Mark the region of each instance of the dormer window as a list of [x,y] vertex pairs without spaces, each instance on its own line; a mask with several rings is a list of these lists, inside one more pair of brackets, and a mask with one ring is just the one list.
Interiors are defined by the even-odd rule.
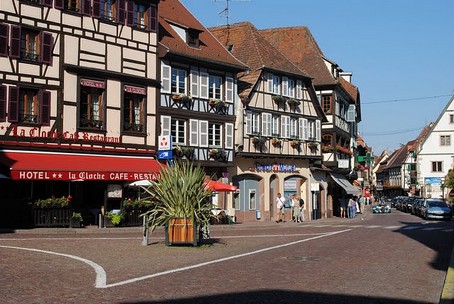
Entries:
[[201,31],[196,29],[186,27],[179,24],[172,23],[172,22],[168,20],[169,23],[172,28],[178,35],[187,45],[191,47],[198,48],[200,45],[200,40],[199,38]]
[[188,31],[187,29],[187,44],[192,47],[198,48],[199,46],[199,31],[189,29]]

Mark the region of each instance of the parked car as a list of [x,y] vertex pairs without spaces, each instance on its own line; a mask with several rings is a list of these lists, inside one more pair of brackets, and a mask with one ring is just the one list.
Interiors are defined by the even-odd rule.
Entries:
[[451,209],[444,201],[436,199],[425,199],[423,204],[421,208],[421,216],[425,219],[438,219],[451,220],[452,216],[452,211]]
[[424,202],[424,199],[422,198],[417,198],[413,204],[412,206],[412,210],[411,212],[412,214],[417,216],[421,216],[420,210],[421,212],[421,208]]

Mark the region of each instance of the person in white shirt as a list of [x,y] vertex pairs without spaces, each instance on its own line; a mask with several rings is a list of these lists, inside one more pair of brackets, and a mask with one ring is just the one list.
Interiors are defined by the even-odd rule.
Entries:
[[286,198],[282,197],[281,193],[279,193],[277,194],[276,203],[276,211],[277,209],[276,222],[278,223],[284,221],[285,223],[285,216],[284,209],[285,199]]

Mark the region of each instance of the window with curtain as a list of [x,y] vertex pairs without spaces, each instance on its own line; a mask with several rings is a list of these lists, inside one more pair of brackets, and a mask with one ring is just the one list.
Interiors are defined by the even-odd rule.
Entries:
[[104,81],[100,81],[87,79],[82,79],[80,89],[80,96],[79,119],[79,126],[83,128],[100,129],[105,129],[104,112],[105,108],[104,105],[105,85]]
[[123,110],[123,120],[124,118],[123,129],[125,131],[140,132],[144,132],[144,107],[146,103],[146,92],[145,88],[137,87],[127,85],[123,87],[125,91],[124,97]]

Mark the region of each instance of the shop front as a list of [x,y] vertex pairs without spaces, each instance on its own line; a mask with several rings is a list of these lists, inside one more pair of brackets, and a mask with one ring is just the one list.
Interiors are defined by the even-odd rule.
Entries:
[[[235,210],[237,221],[243,222],[260,221],[275,221],[277,213],[275,202],[278,193],[285,197],[288,202],[292,195],[299,196],[305,201],[305,211],[306,219],[309,219],[314,206],[310,186],[310,171],[308,167],[309,163],[307,160],[271,161],[257,162],[256,160],[244,158],[245,159],[237,159],[238,168],[236,167],[237,172],[232,179],[234,185],[238,187],[238,191],[233,194],[232,206]],[[291,210],[289,206],[285,209],[286,220],[291,220]]]
[[76,153],[60,153],[39,151],[3,150],[0,154],[0,164],[4,178],[0,180],[0,188],[3,198],[0,207],[0,227],[34,227],[33,210],[38,200],[46,200],[51,203],[56,202],[67,201],[72,211],[82,214],[85,225],[99,225],[99,215],[115,209],[120,209],[122,200],[126,198],[136,199],[138,190],[128,186],[133,182],[141,180],[155,180],[160,178],[161,164],[152,157],[116,155],[107,155]]

